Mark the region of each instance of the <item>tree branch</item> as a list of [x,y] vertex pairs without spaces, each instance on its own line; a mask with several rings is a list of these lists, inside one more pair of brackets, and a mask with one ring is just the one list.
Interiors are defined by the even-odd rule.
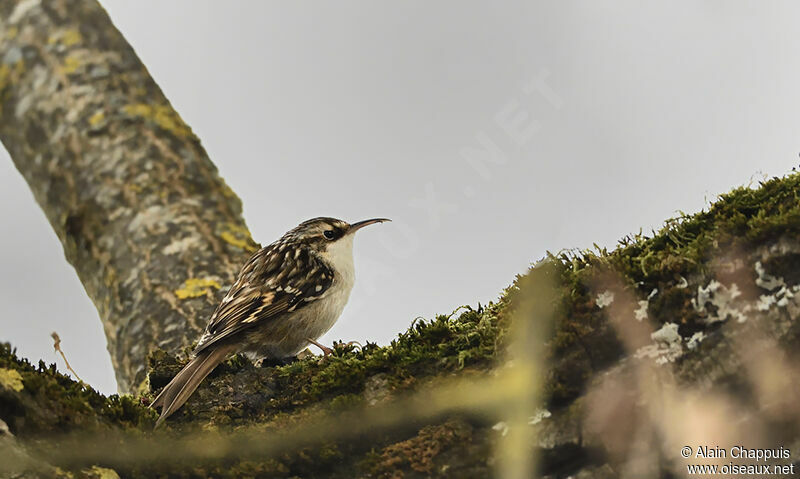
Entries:
[[0,138],[51,224],[103,322],[120,391],[139,391],[145,378],[146,357],[155,346],[176,353],[194,340],[247,254],[257,248],[241,216],[241,202],[220,177],[197,138],[171,106],[131,48],[95,0],[56,0],[52,1],[0,1]]

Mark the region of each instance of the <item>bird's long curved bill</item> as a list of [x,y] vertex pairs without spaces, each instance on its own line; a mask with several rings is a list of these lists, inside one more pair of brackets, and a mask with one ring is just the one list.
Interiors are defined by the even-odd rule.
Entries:
[[348,234],[354,233],[356,231],[364,227],[372,224],[385,222],[389,222],[392,220],[385,218],[373,218],[375,219],[370,219],[357,222],[350,225],[350,229],[348,230]]

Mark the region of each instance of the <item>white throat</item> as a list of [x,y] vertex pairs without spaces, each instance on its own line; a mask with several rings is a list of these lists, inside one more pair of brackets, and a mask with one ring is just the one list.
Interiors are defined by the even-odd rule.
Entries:
[[342,285],[347,287],[347,289],[351,288],[354,282],[353,242],[354,234],[349,234],[328,245],[327,251],[320,254],[333,268],[335,275],[342,281]]

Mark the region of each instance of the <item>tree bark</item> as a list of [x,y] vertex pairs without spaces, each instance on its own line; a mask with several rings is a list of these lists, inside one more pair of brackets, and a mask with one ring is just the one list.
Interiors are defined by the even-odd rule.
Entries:
[[0,138],[62,243],[66,255],[97,308],[104,327],[120,392],[143,390],[147,354],[157,346],[175,354],[196,338],[245,256],[257,248],[243,220],[241,202],[220,176],[195,135],[177,114],[101,6],[94,0],[5,1],[0,1]]

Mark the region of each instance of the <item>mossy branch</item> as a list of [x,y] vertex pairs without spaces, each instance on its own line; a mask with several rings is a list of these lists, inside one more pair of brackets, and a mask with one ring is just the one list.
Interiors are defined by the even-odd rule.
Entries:
[[[501,458],[496,449],[511,427],[535,427],[536,438],[529,451],[540,454],[540,471],[547,477],[619,477],[622,471],[635,470],[644,477],[665,477],[682,473],[675,444],[697,442],[690,425],[699,420],[725,426],[713,438],[721,444],[800,447],[800,413],[794,352],[800,345],[800,249],[795,194],[800,188],[800,176],[792,175],[725,195],[707,211],[669,224],[653,236],[628,239],[617,250],[548,257],[519,279],[494,303],[479,309],[466,308],[428,321],[416,321],[389,346],[366,345],[360,352],[341,348],[324,362],[312,357],[285,366],[256,366],[239,355],[220,366],[167,424],[168,431],[150,432],[155,415],[143,406],[149,398],[103,398],[42,365],[37,369],[16,359],[0,359],[0,370],[18,371],[0,377],[0,411],[19,410],[18,415],[0,414],[21,440],[59,431],[69,435],[25,443],[36,457],[68,471],[84,471],[95,466],[112,468],[124,476],[237,477],[490,477]],[[509,409],[523,392],[513,374],[520,369],[506,362],[507,350],[542,341],[547,359],[543,401],[522,426],[506,422]],[[555,287],[547,309],[555,314],[554,332],[516,342],[511,321],[540,321],[542,314],[523,315],[520,304],[533,296],[525,284],[534,277]],[[159,351],[151,357],[150,383],[156,392],[182,365],[183,360]],[[34,413],[39,402],[54,410],[76,410],[51,423],[18,419]],[[649,451],[646,460],[631,461],[643,450]],[[640,266],[645,257],[650,265],[644,274]],[[154,442],[168,447],[154,450]]]

